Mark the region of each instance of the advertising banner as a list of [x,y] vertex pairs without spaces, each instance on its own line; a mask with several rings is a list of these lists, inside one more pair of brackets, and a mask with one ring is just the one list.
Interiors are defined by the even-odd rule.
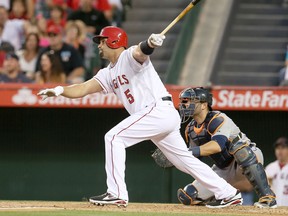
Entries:
[[[37,94],[41,89],[55,87],[50,85],[24,84],[0,84],[0,92],[1,96],[0,103],[0,107],[39,107],[50,108],[48,107],[57,108],[123,108],[122,104],[114,94],[109,94],[105,95],[100,93],[91,94],[79,99],[71,99],[60,96],[48,98],[46,100],[42,100]],[[213,95],[213,109],[218,110],[244,110],[251,111],[255,110],[272,111],[280,110],[284,111],[288,110],[288,88],[272,87],[250,87],[216,86],[211,87],[211,92]],[[167,88],[171,95],[172,95],[175,107],[178,107],[179,101],[179,93],[187,87],[183,86],[165,85]]]

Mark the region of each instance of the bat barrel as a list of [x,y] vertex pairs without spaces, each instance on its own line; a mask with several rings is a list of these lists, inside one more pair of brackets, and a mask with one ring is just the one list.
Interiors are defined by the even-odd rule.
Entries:
[[194,6],[201,0],[192,0],[191,2]]

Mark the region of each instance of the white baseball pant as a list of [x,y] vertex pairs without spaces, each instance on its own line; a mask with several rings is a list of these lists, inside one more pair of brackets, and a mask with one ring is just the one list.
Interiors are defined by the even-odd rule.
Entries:
[[152,140],[153,142],[178,169],[190,175],[215,194],[216,199],[230,198],[236,194],[236,189],[229,184],[223,179],[218,176],[210,167],[196,158],[187,150],[187,146],[180,133],[180,117],[177,110],[174,107],[173,102],[160,100],[155,104],[153,104],[138,112],[133,114],[122,121],[105,134],[105,145],[106,163],[105,167],[107,176],[107,184],[108,188],[107,192],[112,194],[117,197],[128,201],[128,194],[125,181],[125,170],[126,148],[145,140]]

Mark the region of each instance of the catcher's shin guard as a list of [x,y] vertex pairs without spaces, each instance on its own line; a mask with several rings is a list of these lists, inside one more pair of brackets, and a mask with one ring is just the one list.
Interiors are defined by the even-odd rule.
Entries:
[[267,177],[263,166],[261,163],[257,163],[244,168],[243,167],[243,171],[245,175],[249,181],[252,185],[259,198],[269,195],[275,197],[275,195],[273,191],[271,189],[268,183]]
[[229,151],[234,157],[238,165],[243,169],[243,173],[247,178],[252,185],[255,191],[259,197],[267,196],[268,195],[275,196],[274,192],[271,189],[268,183],[267,177],[264,168],[262,164],[258,162],[255,154],[249,146],[241,141],[239,141],[235,143],[231,143],[231,147],[230,147]]

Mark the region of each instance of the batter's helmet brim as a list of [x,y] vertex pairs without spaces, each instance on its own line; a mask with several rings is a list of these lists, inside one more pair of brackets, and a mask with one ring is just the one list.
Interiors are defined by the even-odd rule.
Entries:
[[105,36],[96,35],[98,36],[94,36],[92,39],[94,43],[99,44],[100,44],[100,39],[105,38],[109,38],[107,37],[103,37]]

